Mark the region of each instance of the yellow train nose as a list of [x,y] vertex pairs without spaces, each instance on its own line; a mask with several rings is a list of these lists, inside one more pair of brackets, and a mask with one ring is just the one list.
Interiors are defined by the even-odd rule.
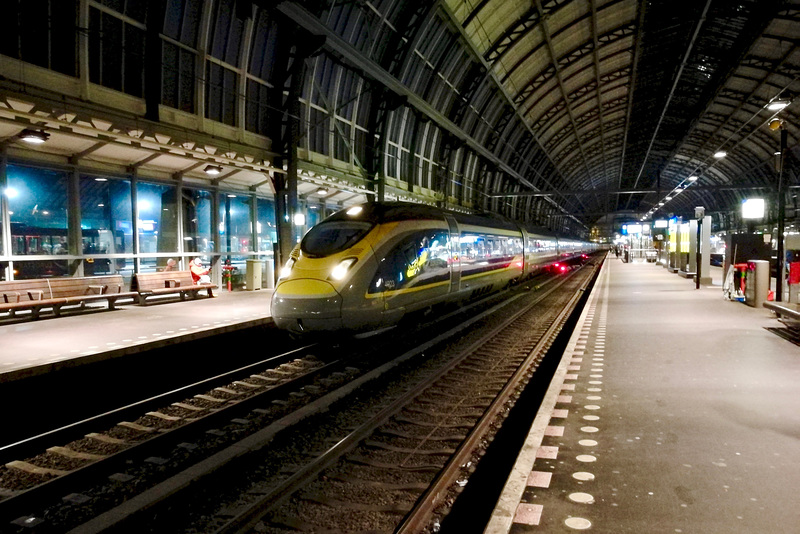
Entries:
[[327,297],[338,296],[338,294],[332,285],[325,281],[314,279],[293,279],[280,282],[275,290],[275,294],[285,298],[312,297],[325,298]]
[[294,279],[281,282],[276,288],[272,298],[271,313],[276,326],[297,332],[302,332],[307,329],[314,330],[337,330],[342,328],[342,298],[332,285],[325,281],[310,279]]

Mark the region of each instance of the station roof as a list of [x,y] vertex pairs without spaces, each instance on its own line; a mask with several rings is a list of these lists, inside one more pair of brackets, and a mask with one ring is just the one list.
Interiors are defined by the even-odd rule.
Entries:
[[[238,0],[169,0],[160,28],[162,41],[197,56],[205,69],[217,66],[238,76],[240,117],[229,125],[214,123],[202,109],[187,113],[162,106],[160,122],[144,120],[146,103],[92,84],[77,72],[68,77],[0,58],[0,138],[15,139],[29,125],[43,125],[51,135],[45,149],[55,161],[129,169],[151,176],[275,194],[273,178],[280,173],[281,129],[254,133],[243,126],[251,106],[249,82],[284,97],[290,85],[281,76],[308,34],[321,38],[322,53],[310,55],[301,95],[303,119],[300,195],[345,205],[363,200],[370,190],[369,148],[379,144],[386,164],[376,172],[395,166],[395,181],[386,186],[391,199],[420,196],[458,208],[489,210],[561,231],[581,230],[614,218],[659,218],[672,214],[691,217],[698,205],[729,223],[744,197],[774,195],[782,133],[786,140],[784,181],[794,187],[797,181],[797,96],[800,91],[800,0],[445,0],[430,3],[411,0],[365,0],[357,2]],[[90,1],[90,7],[145,33],[151,20],[127,8],[149,2]],[[197,106],[214,98],[201,71],[197,71]],[[371,108],[388,107],[385,129],[373,132]],[[287,111],[273,101],[266,112],[272,122],[285,120]],[[169,32],[174,19],[197,38],[191,42]],[[8,148],[16,156],[40,156],[18,144]],[[209,165],[222,165],[224,173],[211,177],[202,171]],[[93,69],[93,51],[79,60]]]
[[[674,212],[685,215],[702,205],[709,211],[727,211],[747,195],[771,194],[777,183],[775,153],[780,150],[780,131],[769,129],[770,120],[780,117],[788,131],[788,147],[797,148],[797,95],[800,90],[800,2],[681,0],[672,1],[600,0],[579,1],[561,0],[487,0],[472,2],[448,0],[446,6],[514,104],[529,131],[563,179],[552,191],[587,224],[597,219],[598,214],[626,211],[658,217]],[[780,110],[770,110],[768,105],[784,98],[790,106]]]

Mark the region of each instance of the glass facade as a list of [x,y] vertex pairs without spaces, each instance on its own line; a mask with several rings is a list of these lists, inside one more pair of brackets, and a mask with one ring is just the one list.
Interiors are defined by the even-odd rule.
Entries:
[[137,191],[139,253],[143,256],[141,262],[143,271],[154,270],[166,263],[166,259],[160,262],[152,255],[163,253],[175,253],[178,249],[177,223],[178,219],[177,206],[177,188],[173,186],[145,183],[138,183]]
[[184,190],[183,195],[183,243],[185,252],[200,255],[207,255],[213,253],[215,249],[215,241],[212,229],[212,192],[201,190]]
[[82,254],[93,256],[84,260],[84,275],[113,274],[122,274],[129,277],[134,271],[133,256],[133,231],[131,193],[131,182],[127,180],[111,180],[104,177],[80,176],[81,231]]
[[67,225],[67,188],[68,184],[67,175],[61,172],[9,165],[7,169],[8,186],[6,191],[11,225],[11,253],[15,255],[40,255],[44,256],[65,255],[69,253]]
[[[111,274],[122,274],[128,283],[133,273],[162,270],[170,259],[177,260],[179,269],[186,269],[192,258],[199,256],[206,265],[211,265],[226,287],[229,273],[233,289],[244,287],[247,260],[261,260],[262,286],[270,286],[277,233],[274,201],[240,192],[221,192],[114,176],[93,175],[11,164],[6,165],[6,195],[10,225],[7,234],[11,242],[0,244],[0,280]],[[231,269],[223,268],[228,261]]]

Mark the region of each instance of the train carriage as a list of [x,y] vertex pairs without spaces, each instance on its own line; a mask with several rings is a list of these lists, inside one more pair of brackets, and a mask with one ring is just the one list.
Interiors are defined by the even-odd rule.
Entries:
[[407,313],[443,302],[463,300],[494,291],[531,274],[538,268],[584,250],[577,241],[560,252],[556,237],[534,233],[512,221],[498,217],[460,214],[428,206],[396,202],[360,204],[338,212],[312,228],[295,248],[281,273],[272,300],[272,315],[277,326],[298,333],[347,330],[365,331],[395,324]]

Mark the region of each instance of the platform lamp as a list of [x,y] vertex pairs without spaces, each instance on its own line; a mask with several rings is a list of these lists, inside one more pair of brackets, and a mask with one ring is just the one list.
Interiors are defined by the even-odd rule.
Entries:
[[780,150],[778,160],[778,186],[777,190],[778,198],[778,213],[776,279],[775,301],[781,302],[783,293],[783,281],[785,256],[784,243],[785,219],[785,195],[784,166],[785,168],[788,134],[784,120],[776,118],[769,122],[769,126],[771,130],[780,130]]
[[705,211],[703,206],[697,206],[695,209],[695,217],[697,221],[696,257],[696,289],[700,288],[702,265],[701,244],[702,234],[701,230],[703,217],[704,217]]

